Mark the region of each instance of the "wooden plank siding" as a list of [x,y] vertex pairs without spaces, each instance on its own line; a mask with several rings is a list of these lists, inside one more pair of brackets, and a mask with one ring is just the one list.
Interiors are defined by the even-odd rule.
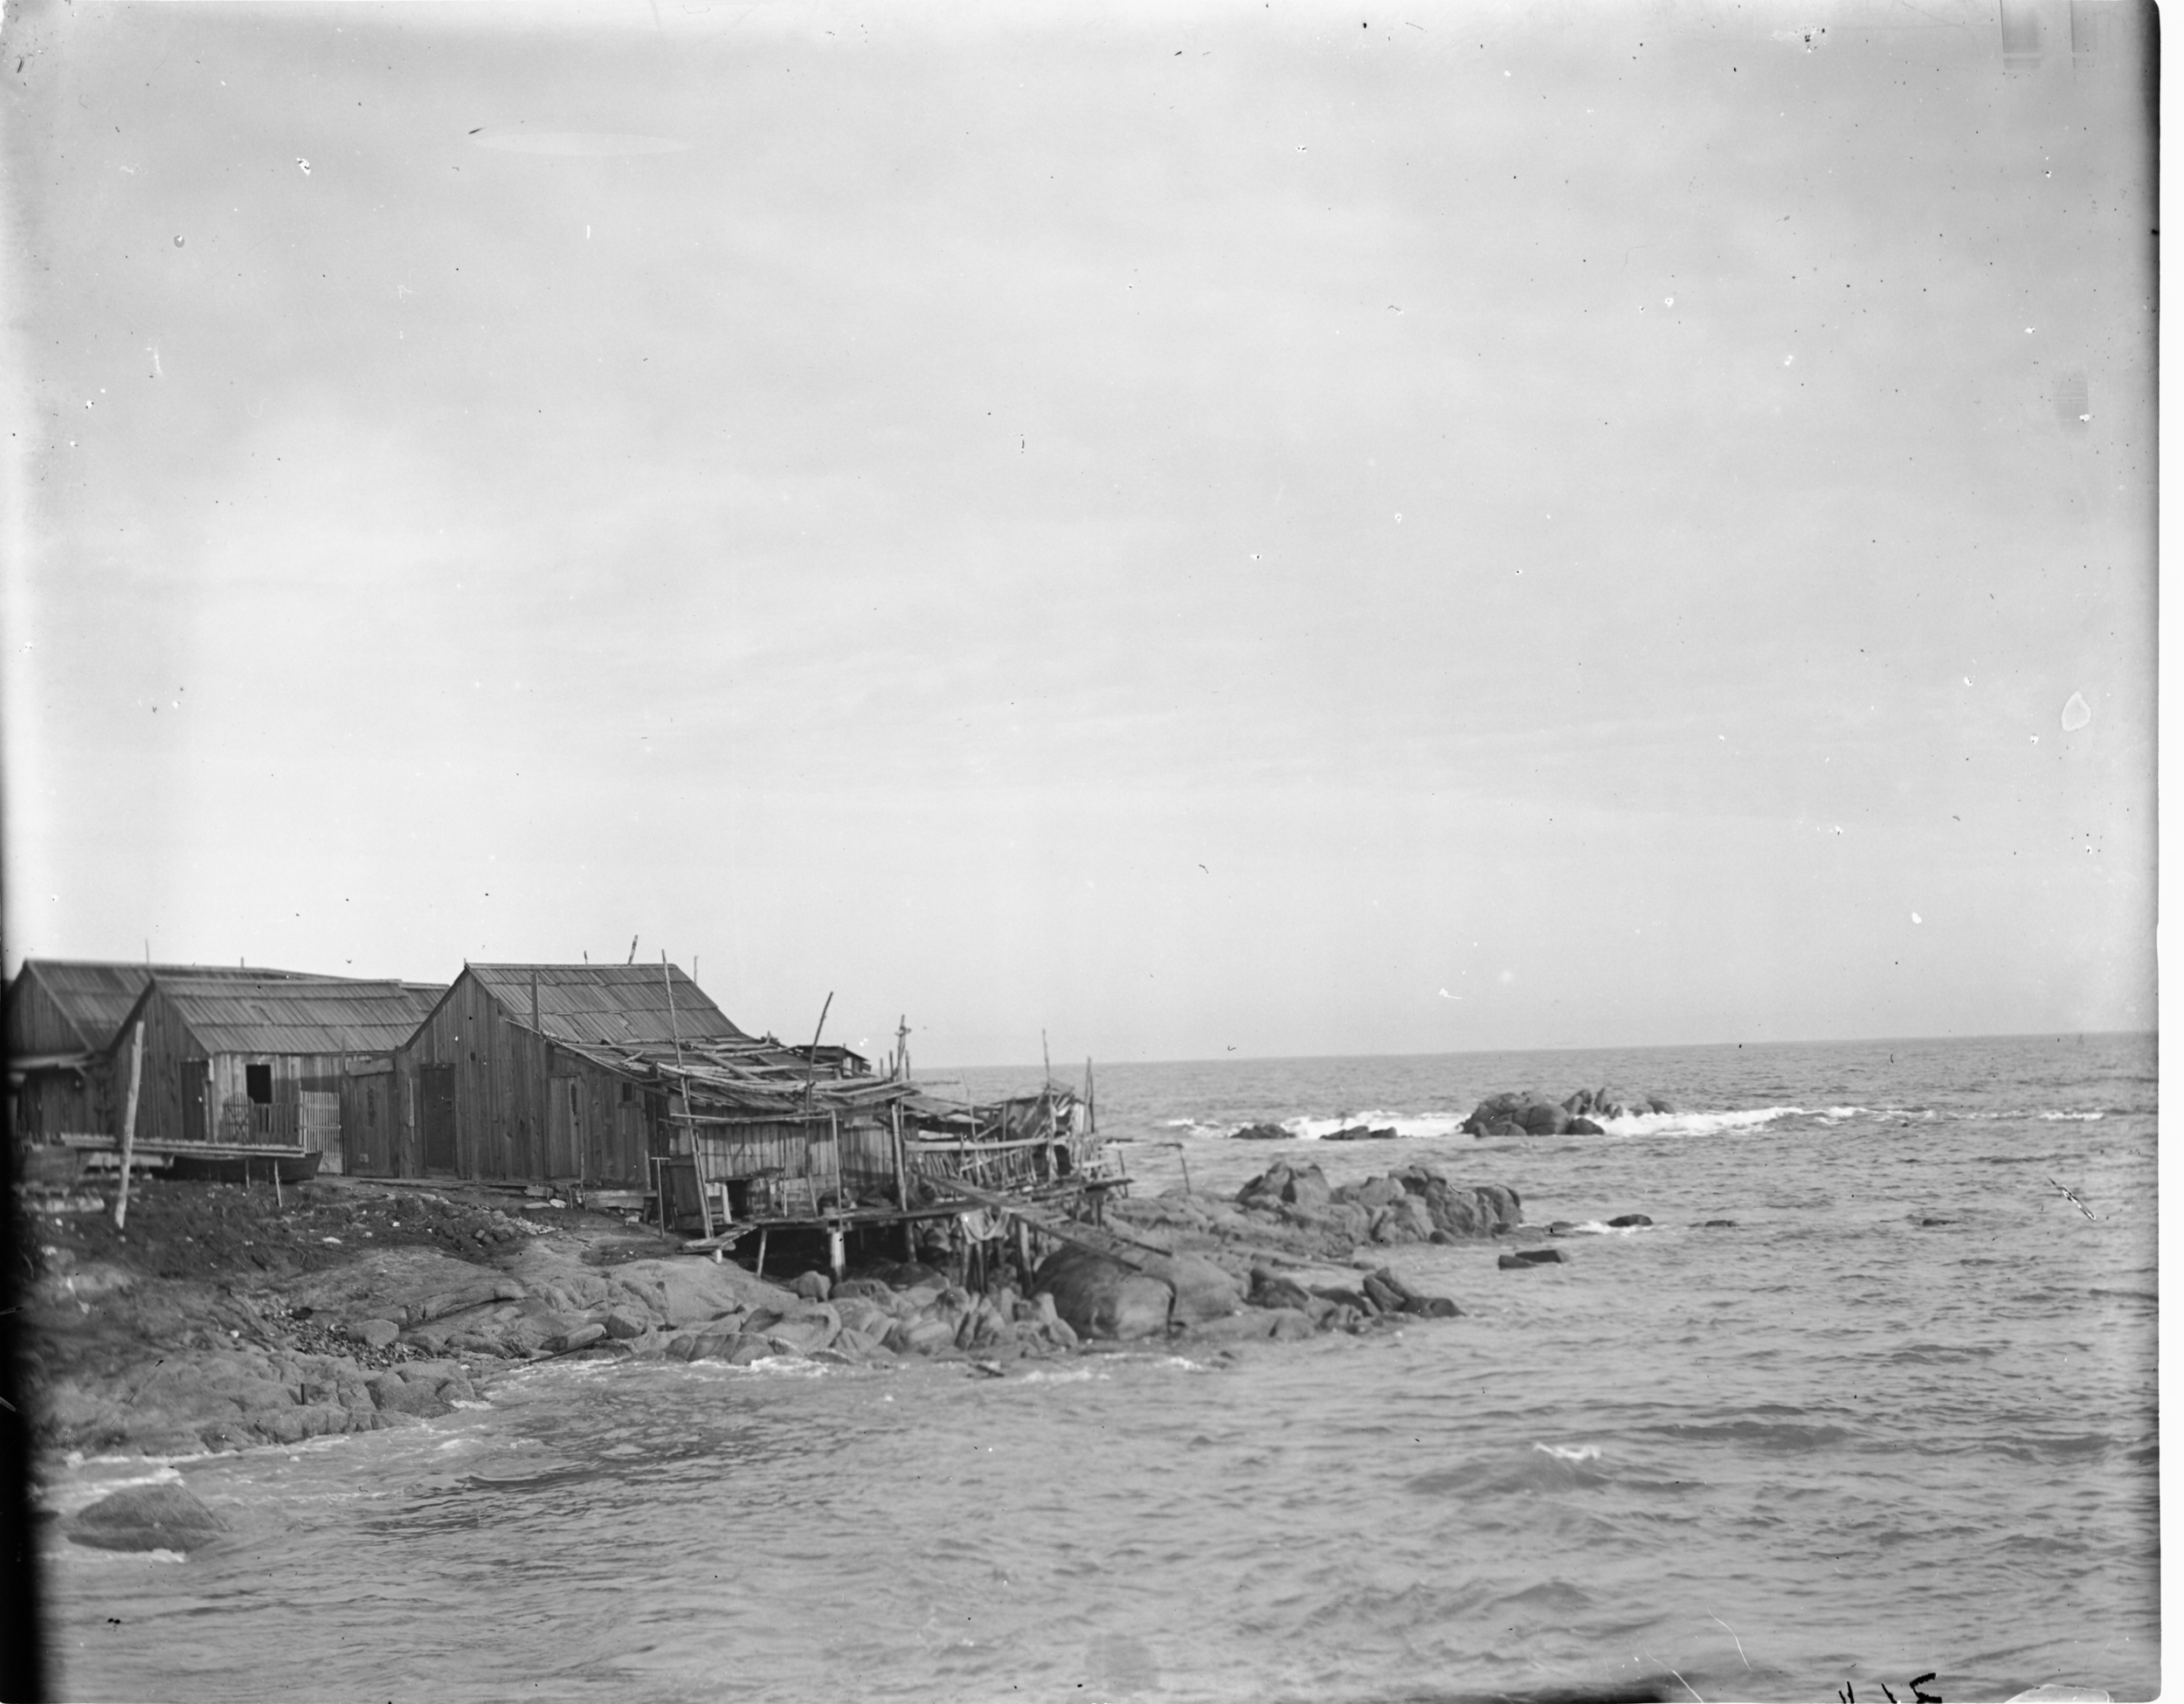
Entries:
[[23,1081],[10,1089],[11,1123],[14,1135],[22,1139],[50,1142],[65,1134],[100,1134],[108,1130],[112,1115],[107,1110],[104,1077],[94,1063],[79,1071],[67,1068],[42,1069],[25,1073]]
[[390,1060],[351,1060],[345,1070],[339,1092],[341,1097],[342,1169],[346,1174],[384,1176],[418,1175],[404,1169],[403,1125],[399,1116],[400,1087]]
[[[123,1023],[107,1054],[104,1071],[113,1135],[121,1135],[120,1121],[125,1115],[135,1021],[143,1023],[143,1052],[135,1135],[138,1139],[169,1142],[217,1140],[217,1129],[186,1129],[183,1112],[187,1093],[185,1073],[192,1073],[201,1086],[207,1081],[209,1054],[173,1003],[156,987],[147,989],[128,1020]],[[207,1093],[208,1115],[217,1123],[218,1099]]]
[[[316,1135],[325,1171],[346,1170],[352,1071],[377,1059],[384,1071],[386,1055],[210,1052],[174,1002],[157,983],[148,989],[98,1067],[100,1122],[87,1128],[117,1135],[125,1107],[135,1022],[145,1025],[136,1132],[138,1139],[165,1142],[227,1141],[290,1145],[303,1140],[305,1095],[335,1096],[342,1121],[337,1130]],[[251,1066],[266,1067],[271,1092],[271,1117],[248,1100],[248,1073]],[[227,1111],[230,1100],[251,1109],[245,1125],[238,1128]],[[389,1077],[380,1076],[382,1100]]]
[[467,969],[395,1059],[396,1099],[404,1121],[401,1148],[410,1175],[425,1175],[417,1115],[419,1073],[428,1067],[450,1066],[454,1072],[455,1176],[480,1181],[529,1182],[570,1181],[593,1186],[648,1187],[646,1155],[661,1145],[660,1100],[631,1079],[562,1048],[536,1032]]
[[45,985],[35,964],[25,964],[9,990],[4,1030],[6,1052],[11,1058],[69,1052],[100,1046],[106,1038],[84,1034]]
[[[25,1071],[22,1082],[10,1085],[10,1127],[17,1137],[50,1141],[63,1134],[96,1134],[108,1129],[103,1078],[94,1061],[81,1069],[66,1067]],[[8,991],[4,1026],[5,1052],[9,1060],[77,1052],[99,1045],[99,1038],[86,1039],[41,980],[35,963],[24,963]]]
[[738,1120],[725,1123],[702,1122],[695,1126],[702,1176],[708,1183],[749,1178],[776,1169],[790,1178],[810,1178],[814,1196],[833,1191],[839,1162],[841,1185],[849,1195],[867,1203],[894,1199],[895,1177],[892,1127],[872,1118],[848,1118],[833,1124],[823,1113],[812,1118],[791,1120]]

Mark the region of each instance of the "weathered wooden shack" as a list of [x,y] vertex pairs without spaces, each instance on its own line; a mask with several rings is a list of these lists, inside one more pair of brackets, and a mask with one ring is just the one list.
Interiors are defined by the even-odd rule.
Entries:
[[25,960],[7,989],[4,1021],[0,1024],[7,1059],[10,1130],[20,1140],[52,1142],[66,1135],[112,1133],[121,1112],[108,1101],[106,1059],[137,1001],[156,976],[266,982],[332,982],[342,980],[276,969],[33,958]]
[[391,1117],[392,1052],[411,1037],[445,990],[439,985],[387,982],[156,973],[123,1018],[106,1054],[103,1073],[110,1112],[126,1094],[136,1024],[144,1025],[136,1137],[146,1142],[206,1142],[303,1149],[321,1154],[323,1171],[342,1172],[353,1154],[369,1154]]
[[449,1175],[484,1181],[556,1182],[634,1190],[649,1187],[647,1158],[670,1150],[668,1093],[650,1071],[629,1063],[618,1050],[750,1040],[678,966],[468,964],[395,1059],[395,1091],[401,1101],[403,1143],[386,1169],[407,1176]]

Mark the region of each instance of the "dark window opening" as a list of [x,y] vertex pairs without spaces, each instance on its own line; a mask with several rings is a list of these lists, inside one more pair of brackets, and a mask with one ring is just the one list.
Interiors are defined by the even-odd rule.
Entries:
[[620,1087],[620,1099],[623,1103],[629,1103],[632,1099],[632,1086],[625,1081]]
[[273,1100],[272,1068],[269,1064],[245,1065],[245,1087],[248,1099],[255,1104],[270,1105]]

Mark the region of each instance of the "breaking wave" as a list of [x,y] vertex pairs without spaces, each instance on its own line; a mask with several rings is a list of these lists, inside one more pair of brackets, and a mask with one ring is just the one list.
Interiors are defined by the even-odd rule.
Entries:
[[[1811,1119],[1830,1127],[1863,1120],[1923,1123],[1967,1121],[2097,1121],[2109,1116],[2109,1110],[1945,1110],[1913,1106],[1838,1104],[1814,1107],[1779,1103],[1762,1107],[1640,1114],[1598,1121],[1609,1136],[1698,1135],[1758,1129],[1785,1119]],[[1373,1137],[1347,1140],[1395,1140],[1462,1137],[1464,1112],[1443,1110],[1407,1113],[1371,1108],[1332,1114],[1303,1114],[1261,1121],[1176,1117],[1159,1121],[1162,1132],[1197,1139],[1223,1139],[1268,1124],[1277,1125],[1292,1141],[1317,1142],[1363,1128],[1374,1133]]]

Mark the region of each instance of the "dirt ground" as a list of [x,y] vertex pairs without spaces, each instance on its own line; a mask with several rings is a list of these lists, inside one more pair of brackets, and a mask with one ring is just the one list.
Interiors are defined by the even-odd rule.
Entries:
[[109,1261],[147,1279],[200,1279],[248,1283],[254,1273],[276,1280],[342,1265],[366,1248],[427,1246],[460,1259],[489,1265],[497,1250],[549,1230],[619,1242],[642,1242],[652,1253],[670,1246],[654,1233],[627,1225],[623,1216],[524,1204],[531,1197],[494,1190],[388,1184],[365,1179],[323,1178],[276,1190],[270,1183],[235,1184],[149,1180],[133,1183],[125,1230],[116,1231],[109,1211],[50,1213],[28,1211],[24,1245],[33,1257],[30,1278],[42,1277],[55,1252],[65,1252],[77,1262]]

